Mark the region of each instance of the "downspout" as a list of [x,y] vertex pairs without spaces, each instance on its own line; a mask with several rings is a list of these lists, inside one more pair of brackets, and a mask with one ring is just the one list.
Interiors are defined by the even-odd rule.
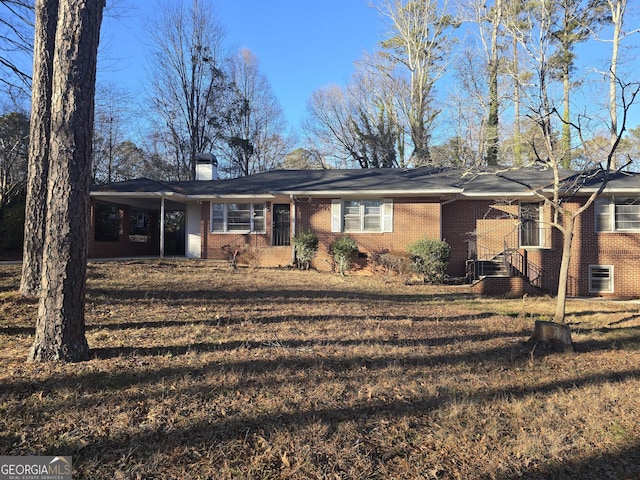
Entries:
[[443,221],[442,206],[447,205],[456,201],[460,198],[457,196],[449,200],[442,202],[440,202],[440,213],[439,217],[440,225],[440,240],[443,240]]
[[[293,194],[291,194],[290,197],[291,213],[290,211],[291,219],[291,238],[296,235],[296,216],[295,199]],[[295,246],[293,242],[291,242],[291,264],[294,265],[295,263]]]
[[165,224],[165,200],[164,195],[161,199],[160,222],[160,259],[164,258],[165,240],[164,242]]

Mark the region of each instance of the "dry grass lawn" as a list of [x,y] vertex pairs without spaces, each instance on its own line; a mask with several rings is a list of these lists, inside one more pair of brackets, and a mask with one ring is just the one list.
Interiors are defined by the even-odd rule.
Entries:
[[0,265],[0,455],[73,455],[75,479],[231,479],[509,479],[514,478],[637,479],[640,475],[640,307],[634,302],[570,301],[568,308],[577,353],[552,353],[527,343],[535,319],[548,319],[554,305],[550,298],[484,299],[470,295],[465,287],[436,287],[403,284],[372,277],[347,277],[315,272],[240,269],[234,274],[225,265],[182,260],[90,264],[86,311],[88,339],[94,358],[78,364],[32,364],[24,362],[32,340],[37,304],[18,297],[19,266]]

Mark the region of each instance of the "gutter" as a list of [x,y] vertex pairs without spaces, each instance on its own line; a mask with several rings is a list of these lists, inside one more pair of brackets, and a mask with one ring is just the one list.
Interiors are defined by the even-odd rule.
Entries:
[[170,197],[181,198],[186,200],[190,197],[187,195],[169,191],[167,192],[125,192],[103,191],[94,191],[90,192],[90,197],[123,197],[146,198],[172,198]]
[[461,194],[464,189],[454,188],[449,188],[445,189],[411,190],[370,190],[366,189],[360,190],[328,190],[310,191],[306,190],[296,191],[278,191],[270,192],[274,195],[284,195],[304,197],[331,197],[352,196],[356,195],[361,197],[378,196],[396,197],[403,196],[411,196],[420,195],[439,196],[443,194]]

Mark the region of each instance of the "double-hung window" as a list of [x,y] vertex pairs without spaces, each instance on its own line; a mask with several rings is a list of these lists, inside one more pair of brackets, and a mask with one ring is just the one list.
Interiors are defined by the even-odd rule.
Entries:
[[538,203],[520,203],[520,246],[525,247],[544,247],[543,242],[544,238],[542,234],[542,206]]
[[265,203],[211,203],[211,231],[215,233],[234,233],[265,232]]
[[640,197],[625,197],[623,198],[602,198],[597,200],[594,206],[596,231],[600,232],[615,231],[640,231]]
[[393,203],[392,199],[349,199],[347,200],[335,199],[332,202],[332,232],[358,233],[381,232],[391,232],[393,229]]

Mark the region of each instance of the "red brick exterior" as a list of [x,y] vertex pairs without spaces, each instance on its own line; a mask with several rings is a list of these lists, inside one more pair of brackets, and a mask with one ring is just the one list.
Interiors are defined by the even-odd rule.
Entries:
[[[573,244],[570,271],[573,283],[577,285],[578,295],[583,296],[597,296],[621,298],[636,298],[640,296],[640,233],[618,232],[595,232],[595,216],[593,206],[583,213],[577,220]],[[613,293],[589,293],[589,265],[612,265],[614,269],[613,274],[614,284]],[[574,210],[583,204],[575,202],[570,205]]]
[[526,295],[539,295],[543,291],[534,287],[521,277],[486,277],[473,284],[471,291],[479,295],[498,296],[508,298],[520,298]]
[[[372,253],[384,250],[406,252],[407,246],[414,241],[425,237],[433,239],[440,239],[440,203],[438,199],[432,198],[393,198],[393,231],[377,233],[347,233],[356,243],[362,256],[357,263],[361,268],[367,266],[367,259]],[[297,231],[312,231],[318,236],[319,242],[318,253],[311,266],[320,270],[330,270],[332,265],[330,256],[328,252],[330,244],[344,234],[340,232],[331,232],[331,199],[314,199],[296,202],[295,207]]]
[[228,260],[231,253],[238,251],[237,263],[244,264],[266,266],[272,267],[277,266],[286,266],[292,264],[292,246],[272,246],[271,236],[272,214],[272,202],[266,202],[266,213],[265,217],[266,233],[250,233],[246,234],[234,233],[211,233],[210,202],[201,202],[201,219],[202,257],[207,259]]
[[[640,297],[640,283],[637,276],[640,271],[640,233],[610,232],[595,232],[595,210],[591,207],[576,219],[569,273],[568,294],[572,296]],[[483,247],[496,252],[502,251],[501,246],[517,246],[517,222],[518,202],[509,205],[487,201],[460,200],[443,205],[443,239],[451,245],[452,253],[448,274],[455,276],[464,276],[465,263],[468,258],[468,247],[471,242],[479,249]],[[559,231],[551,228],[544,228],[544,248],[526,248],[528,260],[542,269],[542,288],[552,294],[557,293],[563,238]],[[613,265],[614,289],[612,293],[599,293],[589,292],[589,265]],[[574,212],[583,205],[584,200],[578,199],[564,203],[564,208]],[[543,222],[551,219],[551,209],[545,208],[543,212]],[[503,288],[494,281],[490,289]],[[518,249],[524,254],[525,249]]]
[[[452,247],[448,274],[457,277],[465,277],[467,260],[484,249],[498,253],[506,248],[518,248],[518,224],[519,202],[498,202],[494,200],[472,200],[462,199],[443,201],[439,198],[397,197],[393,199],[393,231],[381,233],[350,233],[362,254],[358,264],[364,269],[372,253],[382,251],[405,252],[409,244],[423,237],[444,240]],[[574,296],[640,297],[640,233],[595,232],[595,220],[593,208],[589,208],[576,221],[569,275],[568,294]],[[272,246],[271,213],[273,203],[287,203],[289,198],[266,203],[266,232],[261,234],[228,234],[212,233],[210,226],[210,202],[201,202],[202,258],[227,260],[226,248],[240,251],[239,262],[265,266],[283,266],[292,264],[293,246]],[[343,233],[331,232],[331,198],[305,198],[291,202],[292,231],[312,231],[318,236],[320,247],[312,266],[320,270],[331,270],[331,262],[327,247]],[[95,242],[95,227],[92,216],[89,250],[90,257],[109,257],[159,254],[159,239],[156,214],[152,221],[155,226],[149,243],[136,243],[128,241],[129,207],[122,205],[120,209],[123,228],[118,242]],[[527,259],[542,269],[542,289],[553,294],[557,292],[558,275],[562,251],[562,235],[548,227],[544,232],[543,248],[526,248]],[[589,293],[589,265],[613,265],[614,292],[610,293]],[[499,280],[476,287],[486,293],[491,291],[526,292],[526,288],[509,280]],[[574,211],[582,205],[582,200],[575,199],[565,203],[564,207]],[[543,211],[543,223],[550,219],[551,211],[547,207]],[[519,248],[519,252],[524,255],[525,249]]]

